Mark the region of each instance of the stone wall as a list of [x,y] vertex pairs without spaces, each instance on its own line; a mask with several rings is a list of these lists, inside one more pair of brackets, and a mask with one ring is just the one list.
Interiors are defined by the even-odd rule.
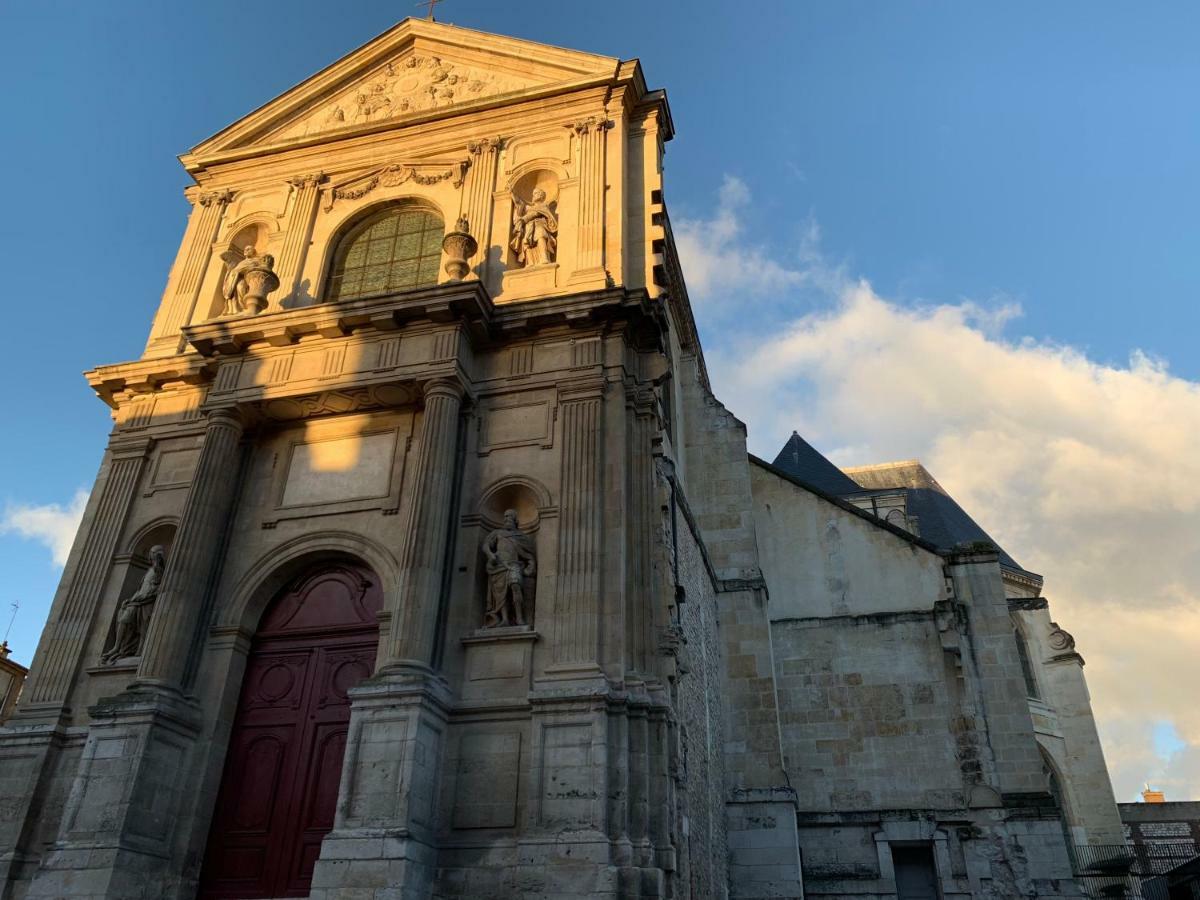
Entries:
[[675,537],[675,559],[679,575],[678,616],[685,643],[679,658],[676,708],[680,724],[680,753],[676,776],[682,788],[680,845],[686,849],[687,870],[680,873],[682,882],[690,887],[692,897],[719,898],[727,896],[728,880],[724,797],[726,701],[722,683],[721,648],[718,629],[718,595],[700,542],[690,526],[690,519],[676,510],[672,527],[669,508],[666,512],[667,525]]
[[1045,786],[1024,689],[1001,579],[994,555],[962,558],[953,567],[927,543],[752,461],[757,543],[770,598],[770,648],[773,656],[785,772],[796,790],[806,898],[895,897],[893,848],[920,845],[929,847],[942,897],[1076,896],[1060,816]]

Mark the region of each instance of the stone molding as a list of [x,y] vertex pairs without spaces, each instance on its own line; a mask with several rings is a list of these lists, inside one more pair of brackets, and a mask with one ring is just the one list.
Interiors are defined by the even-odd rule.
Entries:
[[1010,597],[1007,601],[1010,612],[1027,611],[1032,611],[1048,609],[1049,603],[1045,597]]
[[[99,367],[85,374],[94,390],[112,408],[137,395],[154,394],[181,384],[229,393],[223,403],[256,403],[271,397],[310,396],[314,391],[295,388],[296,381],[236,389],[238,360],[249,350],[260,351],[291,346],[304,339],[307,347],[320,337],[330,341],[428,329],[430,320],[438,326],[455,322],[473,348],[482,349],[500,345],[515,336],[531,336],[547,328],[592,328],[612,321],[659,321],[664,312],[651,304],[645,292],[613,288],[539,300],[495,306],[481,282],[464,281],[358,301],[268,311],[254,317],[208,322],[183,329],[192,351],[184,354]],[[339,390],[411,381],[436,374],[427,363],[421,363],[386,372],[362,371],[340,376]],[[458,363],[447,357],[444,375],[455,371]]]

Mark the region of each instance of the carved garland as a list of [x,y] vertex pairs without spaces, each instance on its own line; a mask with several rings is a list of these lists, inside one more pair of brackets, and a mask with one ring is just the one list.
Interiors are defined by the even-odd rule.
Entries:
[[446,170],[431,174],[422,174],[417,168],[422,164],[395,164],[387,166],[334,187],[327,192],[326,197],[325,212],[331,210],[336,199],[355,200],[365,196],[379,186],[392,187],[411,181],[424,186],[431,186],[443,181],[451,180],[454,188],[461,188],[470,164],[469,159],[451,164]]

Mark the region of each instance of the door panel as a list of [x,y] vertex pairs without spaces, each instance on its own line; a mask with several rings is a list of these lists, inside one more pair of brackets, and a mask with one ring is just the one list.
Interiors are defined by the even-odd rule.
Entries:
[[350,707],[347,691],[373,671],[377,645],[375,615],[382,602],[377,580],[370,571],[328,566],[302,576],[269,607],[252,647],[230,740],[201,879],[200,897],[242,897],[307,896],[321,842],[333,825],[348,730]]

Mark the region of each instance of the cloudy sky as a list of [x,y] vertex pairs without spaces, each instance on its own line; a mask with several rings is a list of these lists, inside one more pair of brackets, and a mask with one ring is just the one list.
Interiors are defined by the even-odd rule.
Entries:
[[[1200,7],[1190,2],[898,2],[845,0],[562,3],[529,8],[477,0],[445,0],[440,16],[457,24],[643,61],[651,85],[668,87],[678,135],[667,151],[667,191],[715,387],[750,428],[752,451],[771,458],[793,428],[842,465],[917,457],[1025,567],[1043,573],[1055,616],[1078,639],[1119,799],[1132,799],[1147,780],[1174,799],[1200,798],[1200,567],[1200,353],[1200,218]],[[0,157],[7,185],[0,237],[10,338],[0,365],[13,397],[7,441],[0,442],[0,631],[19,602],[9,639],[17,659],[29,661],[111,422],[78,374],[91,366],[138,356],[184,225],[186,176],[173,157],[388,27],[409,10],[391,0],[347,0],[332,17],[324,0],[292,0],[287,16],[261,15],[232,0],[202,4],[44,2],[0,5],[0,28],[9,38],[0,73],[10,90]]]

